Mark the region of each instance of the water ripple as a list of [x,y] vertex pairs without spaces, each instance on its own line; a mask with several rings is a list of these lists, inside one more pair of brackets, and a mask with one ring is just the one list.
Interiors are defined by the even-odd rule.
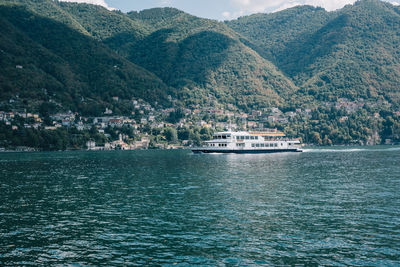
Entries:
[[399,148],[374,147],[370,148],[342,148],[305,150],[312,153],[283,153],[272,155],[194,155],[187,151],[142,151],[120,152],[14,153],[0,154],[0,265],[170,265],[179,264],[183,266],[200,265],[314,265],[395,266],[400,264],[400,164]]

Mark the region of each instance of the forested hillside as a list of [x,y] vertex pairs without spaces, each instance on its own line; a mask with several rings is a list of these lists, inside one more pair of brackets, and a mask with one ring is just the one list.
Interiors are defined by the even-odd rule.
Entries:
[[256,46],[261,55],[275,63],[277,67],[293,80],[296,85],[301,88],[299,95],[311,95],[316,101],[336,101],[338,97],[345,97],[353,100],[359,98],[370,99],[376,101],[387,101],[394,105],[398,106],[400,98],[400,58],[399,54],[400,40],[400,23],[399,8],[388,3],[375,0],[363,0],[334,12],[327,12],[320,8],[302,6],[271,14],[259,14],[241,18],[226,24],[243,35]]
[[[25,107],[36,110],[44,103],[51,102],[52,110],[62,109],[79,111],[85,114],[93,114],[102,113],[110,104],[112,96],[117,96],[123,99],[130,99],[134,97],[140,97],[150,101],[166,102],[168,87],[155,75],[117,55],[103,44],[84,34],[75,28],[46,17],[41,16],[22,6],[10,5],[0,5],[0,46],[1,52],[0,63],[2,70],[0,74],[0,96],[3,101],[18,97],[23,102]],[[124,104],[116,108],[124,112]]]
[[[1,5],[2,13],[2,68],[2,99],[10,98],[10,87],[15,92],[29,92],[37,101],[44,88],[48,91],[59,91],[59,100],[65,105],[76,110],[93,109],[89,103],[80,104],[78,99],[92,99],[98,110],[104,108],[110,98],[115,95],[127,100],[131,95],[166,104],[165,96],[172,95],[180,105],[204,106],[212,103],[220,105],[232,104],[243,110],[275,106],[317,106],[322,102],[334,102],[343,97],[353,100],[360,98],[389,103],[395,106],[399,103],[400,64],[399,49],[400,16],[398,7],[375,0],[363,0],[335,12],[327,12],[323,9],[306,6],[297,7],[271,14],[258,14],[223,23],[193,16],[173,8],[158,8],[125,14],[118,11],[111,11],[99,6],[43,0],[3,0]],[[17,64],[24,69],[16,69]],[[35,56],[42,53],[43,57]]]
[[[222,104],[230,103],[244,109],[266,105],[278,105],[284,103],[288,95],[293,94],[295,87],[275,66],[260,56],[250,48],[241,43],[237,34],[222,23],[211,20],[198,18],[172,8],[154,9],[139,12],[131,12],[123,19],[115,20],[122,17],[120,13],[108,12],[107,19],[109,27],[105,33],[104,27],[97,27],[104,18],[106,11],[99,12],[96,8],[78,4],[62,3],[61,7],[68,12],[90,32],[96,37],[100,38],[104,43],[124,57],[154,73],[167,84],[175,89],[173,96],[183,103],[203,106],[210,102],[210,97]],[[129,19],[137,25],[141,25],[149,32],[144,38],[136,37],[135,32],[137,28],[131,23],[129,28]]]
[[[124,13],[93,5],[43,0],[0,0],[0,110],[3,115],[13,110],[22,110],[39,113],[44,119],[55,113],[70,111],[87,117],[104,115],[106,109],[116,115],[126,115],[137,122],[153,120],[159,115],[159,122],[177,123],[186,119],[190,128],[195,124],[216,126],[231,119],[244,128],[250,119],[252,126],[278,128],[307,142],[320,144],[379,143],[387,139],[400,141],[400,7],[376,0],[362,0],[333,12],[309,6],[300,6],[269,14],[257,14],[225,22],[199,18],[173,8],[157,8],[135,12]],[[201,129],[189,129],[193,137],[199,144]],[[8,132],[7,136],[13,135],[12,125],[1,125]],[[153,134],[153,128],[142,124],[145,134]],[[209,130],[203,130],[204,137],[210,136]],[[26,125],[20,119],[17,128]],[[147,109],[136,110],[138,105]],[[94,128],[92,134],[98,134]]]

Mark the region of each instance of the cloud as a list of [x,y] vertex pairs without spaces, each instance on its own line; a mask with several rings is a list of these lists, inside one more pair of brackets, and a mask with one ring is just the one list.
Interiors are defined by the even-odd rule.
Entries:
[[[240,14],[245,15],[256,13],[263,13],[274,12],[282,10],[299,5],[309,5],[321,7],[325,8],[328,11],[332,11],[343,7],[348,4],[353,4],[356,0],[230,0],[230,5],[238,11],[233,14]],[[400,0],[386,0],[394,5],[399,4]],[[234,17],[232,13],[230,17]]]
[[171,0],[161,0],[160,3],[160,5],[166,5],[171,4]]
[[400,5],[400,1],[389,1],[390,3],[396,6],[399,6]]
[[228,11],[226,11],[222,13],[222,17],[226,19],[232,18],[231,17],[231,13]]
[[109,7],[107,3],[103,0],[60,0],[64,2],[69,2],[84,3],[98,5],[102,6],[110,10],[113,10],[114,8]]
[[237,0],[231,0],[231,4],[242,12],[246,14],[261,12],[272,12],[280,10],[298,5],[308,5],[319,6],[324,8],[330,11],[341,8],[347,4],[351,4],[355,2],[355,0],[300,0],[302,1],[296,0]]

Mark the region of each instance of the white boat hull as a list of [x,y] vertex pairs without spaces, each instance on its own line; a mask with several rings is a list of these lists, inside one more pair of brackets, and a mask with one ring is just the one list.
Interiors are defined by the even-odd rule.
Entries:
[[272,153],[293,152],[303,152],[302,149],[292,148],[294,149],[253,149],[255,150],[249,149],[238,150],[226,149],[219,149],[199,148],[193,148],[192,151],[194,153],[225,153],[246,154],[257,154]]

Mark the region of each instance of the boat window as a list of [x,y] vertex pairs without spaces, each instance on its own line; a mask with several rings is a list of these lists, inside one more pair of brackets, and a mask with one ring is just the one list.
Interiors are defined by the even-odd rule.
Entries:
[[283,143],[281,143],[281,146],[283,146]]
[[250,136],[250,139],[253,140],[254,140],[254,136]]
[[227,138],[224,134],[222,137],[222,139],[226,139]]
[[261,147],[264,147],[266,145],[263,143],[262,142]]
[[275,142],[274,147],[277,147],[279,145],[276,143]]
[[258,140],[258,136],[255,136],[255,140]]
[[256,147],[260,147],[260,144],[256,144]]
[[248,140],[250,139],[250,136],[245,136],[245,139]]
[[252,147],[255,147],[255,144],[251,144]]

